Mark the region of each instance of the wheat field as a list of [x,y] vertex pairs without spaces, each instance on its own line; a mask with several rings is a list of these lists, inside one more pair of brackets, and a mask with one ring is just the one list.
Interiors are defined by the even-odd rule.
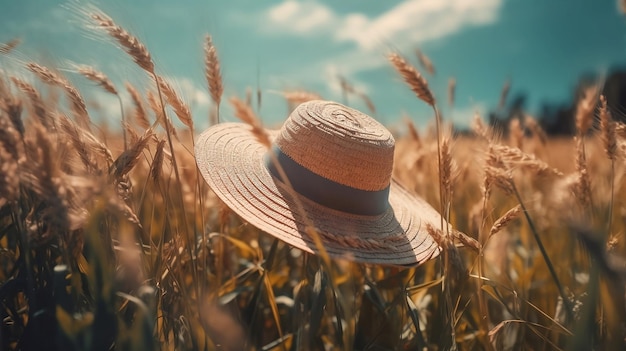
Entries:
[[[548,137],[533,118],[514,119],[506,130],[495,130],[476,115],[470,133],[456,134],[437,109],[438,102],[418,68],[396,52],[389,55],[390,64],[420,100],[434,109],[433,128],[419,128],[410,122],[396,132],[394,175],[401,183],[439,209],[461,233],[452,235],[429,227],[443,254],[417,267],[404,268],[361,264],[300,252],[245,223],[216,198],[197,171],[193,154],[196,131],[190,109],[171,81],[160,75],[158,63],[140,40],[98,9],[85,9],[81,15],[129,55],[127,64],[146,75],[151,83],[143,87],[115,86],[104,73],[88,66],[76,66],[71,80],[59,69],[15,55],[18,40],[0,44],[0,59],[19,63],[10,70],[0,70],[0,350],[438,350],[559,350],[622,349],[626,343],[625,283],[626,273],[625,216],[626,126],[612,118],[599,86],[588,89],[576,108],[576,136],[559,138]],[[260,141],[269,142],[251,101],[224,96],[218,49],[208,35],[203,43],[206,67],[200,67],[214,105],[210,123],[220,123],[220,103],[231,103],[238,118],[252,126]],[[111,128],[92,120],[82,91],[75,87],[73,79],[88,79],[94,86],[120,99],[121,124]],[[321,97],[313,92],[287,91],[283,95],[290,106]],[[123,103],[122,95],[129,96],[132,103]]]

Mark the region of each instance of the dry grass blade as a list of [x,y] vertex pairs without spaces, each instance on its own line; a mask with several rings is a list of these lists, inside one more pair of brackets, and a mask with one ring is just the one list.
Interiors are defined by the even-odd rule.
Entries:
[[205,75],[209,89],[210,94],[214,103],[219,106],[221,102],[221,98],[223,93],[223,86],[219,60],[215,46],[210,35],[206,35],[204,49],[205,57]]
[[0,54],[6,55],[13,51],[21,42],[21,38],[15,38],[5,43],[0,43]]
[[615,160],[617,155],[617,148],[616,125],[612,118],[611,113],[608,108],[605,96],[601,94],[600,99],[600,107],[599,112],[601,135],[607,157],[611,160]]
[[401,56],[396,53],[392,53],[387,57],[396,70],[403,78],[417,97],[429,105],[435,107],[435,100],[428,86],[427,80],[411,65]]
[[89,14],[90,19],[100,28],[107,32],[107,34],[116,40],[121,45],[125,52],[133,58],[134,62],[138,64],[141,68],[150,73],[154,74],[154,64],[150,54],[146,47],[134,36],[121,27],[115,24],[111,18],[99,10],[97,10]]
[[84,65],[77,66],[77,71],[86,78],[91,81],[94,82],[100,86],[106,91],[114,95],[118,95],[117,91],[111,80],[102,72],[98,71],[92,67]]
[[271,142],[267,133],[261,124],[258,118],[255,114],[251,107],[241,100],[235,97],[233,97],[229,100],[235,110],[235,116],[244,122],[252,127],[252,132],[259,142],[260,142],[267,147],[271,147]]
[[494,222],[490,231],[489,236],[490,237],[501,231],[504,228],[512,221],[516,219],[520,216],[522,209],[519,204],[508,211],[501,217]]
[[146,129],[150,128],[150,123],[147,117],[146,111],[143,105],[142,101],[141,96],[137,90],[134,86],[127,82],[126,82],[125,86],[131,97],[133,104],[135,108],[134,118],[137,123],[141,128]]
[[166,80],[162,77],[156,75],[157,82],[163,93],[169,105],[173,108],[175,113],[178,117],[181,122],[191,130],[193,130],[193,122],[190,110],[186,103],[183,102],[183,101]]

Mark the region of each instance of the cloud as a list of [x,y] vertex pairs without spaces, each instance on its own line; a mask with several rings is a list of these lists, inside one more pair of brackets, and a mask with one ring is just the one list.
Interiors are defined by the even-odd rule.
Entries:
[[353,13],[344,17],[341,26],[335,30],[335,39],[342,41],[352,41],[364,49],[372,49],[378,44],[388,41],[394,44],[398,42],[409,41],[413,43],[438,39],[456,33],[464,27],[471,25],[484,25],[495,22],[502,0],[453,0],[445,1],[411,0],[402,3],[377,17],[370,18],[360,13]]
[[287,0],[267,10],[262,19],[267,22],[265,27],[275,34],[303,36],[330,36],[334,41],[355,43],[360,49],[371,50],[386,42],[396,45],[421,43],[442,38],[453,34],[468,26],[486,25],[496,21],[502,0],[453,0],[443,1],[421,0],[409,0],[401,3],[377,16],[369,16],[360,12],[353,12],[339,15],[326,5],[313,0],[298,1]]
[[270,26],[280,31],[295,32],[301,34],[314,32],[325,27],[334,22],[335,16],[333,12],[327,7],[314,1],[301,1],[287,0],[269,9],[266,15],[270,22]]

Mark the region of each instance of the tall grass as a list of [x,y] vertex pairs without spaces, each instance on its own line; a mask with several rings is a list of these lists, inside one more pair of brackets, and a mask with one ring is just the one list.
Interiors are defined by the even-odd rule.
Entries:
[[[157,63],[142,42],[97,9],[85,9],[83,16],[110,36],[150,79],[151,85],[141,88],[126,84],[132,103],[120,106],[124,117],[118,132],[102,135],[88,114],[83,95],[62,72],[35,62],[24,62],[21,68],[0,73],[0,349],[5,350],[149,350],[284,350],[547,349],[620,349],[626,337],[624,242],[624,151],[626,126],[613,120],[602,96],[599,110],[601,134],[592,131],[599,91],[587,94],[579,104],[578,135],[571,139],[549,139],[531,117],[513,122],[509,139],[484,124],[478,116],[472,137],[451,135],[438,117],[436,132],[421,132],[409,121],[407,136],[398,136],[394,174],[405,185],[440,209],[453,227],[427,228],[446,254],[417,267],[392,267],[360,264],[302,253],[244,223],[214,196],[193,165],[194,127],[189,107],[167,79],[159,75]],[[217,116],[224,89],[214,43],[208,36],[205,42],[205,73]],[[403,58],[393,53],[389,58],[419,98],[436,109],[436,102],[421,74]],[[238,117],[251,125],[260,141],[270,143],[250,104],[231,97]],[[110,94],[123,94],[102,73],[79,65],[79,72]],[[288,106],[317,97],[314,92],[283,92]],[[0,60],[9,60],[18,40],[0,45]],[[454,83],[450,83],[449,104],[453,103]],[[58,89],[68,98],[56,99]],[[172,123],[174,113],[183,126]]]

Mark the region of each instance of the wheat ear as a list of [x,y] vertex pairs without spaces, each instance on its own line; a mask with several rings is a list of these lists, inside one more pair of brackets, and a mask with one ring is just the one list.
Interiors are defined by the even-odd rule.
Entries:
[[166,80],[162,77],[156,75],[157,82],[167,101],[169,105],[173,108],[175,113],[178,117],[181,122],[185,125],[193,132],[193,122],[190,110],[186,103],[183,102],[183,101]]
[[519,204],[514,207],[508,211],[501,217],[494,222],[490,231],[489,236],[490,237],[498,233],[512,221],[516,219],[520,216],[522,210]]
[[52,71],[46,67],[33,62],[30,62],[25,65],[27,69],[33,73],[45,83],[58,86],[64,89],[71,102],[73,112],[79,122],[83,128],[90,130],[90,124],[91,122],[87,111],[85,102],[83,98],[76,88],[66,79],[58,74]]
[[235,110],[235,116],[247,124],[251,126],[253,135],[255,136],[258,141],[267,147],[271,147],[271,142],[267,133],[261,124],[258,118],[250,106],[243,101],[236,97],[232,97],[229,101]]
[[392,53],[387,57],[396,70],[403,78],[417,97],[429,105],[435,107],[435,100],[428,86],[427,80],[411,65],[401,56],[396,53]]
[[15,38],[5,43],[0,43],[0,54],[6,55],[13,51],[21,42],[21,38]]
[[30,102],[35,114],[40,122],[44,127],[49,128],[50,125],[44,102],[41,96],[37,90],[30,84],[23,80],[16,77],[11,77],[11,79],[16,86],[29,98]]
[[611,184],[611,194],[609,206],[608,223],[608,227],[607,231],[609,236],[611,235],[614,203],[615,183],[615,162],[617,155],[617,146],[616,123],[612,118],[610,110],[608,108],[606,99],[604,95],[600,95],[600,107],[599,112],[600,122],[600,126],[602,134],[602,139],[607,156],[611,162],[610,182]]
[[593,123],[593,114],[597,101],[598,88],[596,86],[592,86],[584,91],[582,96],[577,105],[576,113],[575,117],[576,121],[576,125],[579,136],[584,136],[588,131],[591,127]]
[[420,49],[416,49],[416,57],[417,57],[420,64],[430,75],[434,75],[435,73],[435,68],[430,58],[426,55]]
[[457,83],[455,78],[454,77],[450,77],[448,81],[448,87],[447,92],[448,100],[448,104],[450,107],[454,106],[455,99],[456,85]]
[[220,66],[220,62],[218,57],[216,48],[209,34],[205,38],[204,50],[205,56],[205,76],[211,97],[216,106],[217,112],[217,119],[214,123],[219,123],[219,108],[223,91],[223,86]]
[[141,96],[137,90],[134,86],[127,82],[125,84],[126,89],[130,95],[132,101],[135,108],[134,118],[139,126],[144,129],[148,129],[150,127],[150,123],[147,117],[147,114],[142,101]]
[[150,54],[146,47],[134,36],[118,25],[107,15],[100,11],[95,11],[89,14],[89,16],[96,25],[117,41],[127,54],[131,56],[136,63],[143,69],[150,73],[154,74],[154,64]]

